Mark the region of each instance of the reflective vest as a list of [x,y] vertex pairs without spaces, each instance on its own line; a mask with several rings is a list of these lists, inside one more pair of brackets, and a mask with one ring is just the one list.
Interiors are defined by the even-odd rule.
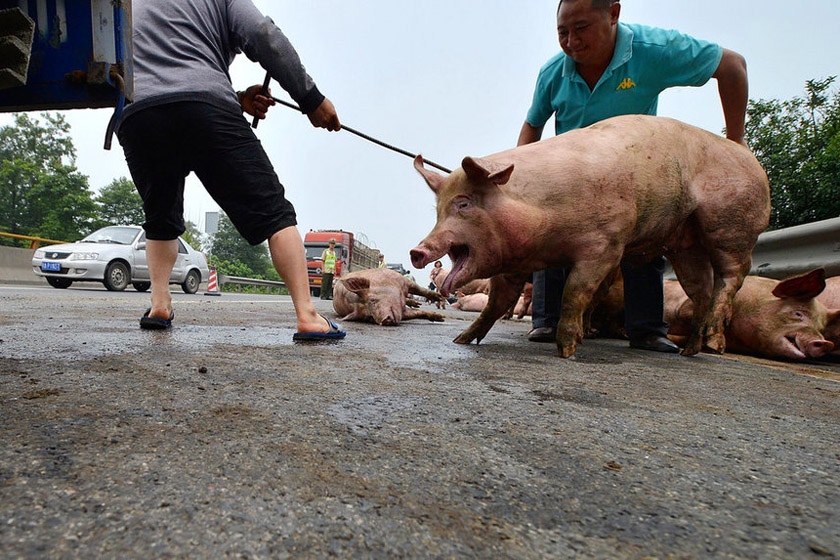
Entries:
[[336,255],[335,251],[329,249],[325,249],[322,254],[323,266],[323,271],[326,273],[335,273]]

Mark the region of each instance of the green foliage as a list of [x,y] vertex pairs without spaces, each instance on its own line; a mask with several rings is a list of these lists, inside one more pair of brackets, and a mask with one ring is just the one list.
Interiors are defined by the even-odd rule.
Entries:
[[196,225],[190,221],[185,222],[186,229],[182,237],[182,238],[196,250],[201,250],[204,244],[202,240],[202,234]]
[[86,176],[80,174],[75,166],[75,149],[69,134],[69,126],[61,115],[43,114],[44,122],[25,115],[17,115],[14,124],[0,128],[0,231],[63,240],[75,240],[94,228],[96,211]]
[[230,275],[264,279],[268,271],[273,269],[265,243],[253,246],[243,239],[225,213],[220,213],[219,229],[212,237],[212,258],[217,262],[238,263],[250,270],[250,274],[242,274],[230,272],[224,272]]
[[58,240],[75,241],[97,228],[96,221],[96,206],[91,196],[86,176],[79,174],[75,167],[57,166],[50,174],[44,175],[41,181],[33,187],[31,192],[30,223],[34,224],[28,235]]
[[141,225],[145,220],[142,200],[135,187],[133,181],[124,177],[120,177],[101,189],[95,200],[98,207],[99,217],[103,225]]
[[226,260],[218,258],[215,254],[211,258],[211,265],[216,267],[218,274],[223,274],[229,276],[248,278],[254,278],[254,271],[245,264],[238,260]]
[[830,77],[824,80],[811,80],[806,83],[805,95],[787,101],[771,100],[751,100],[749,105],[746,138],[751,148],[767,172],[770,181],[772,205],[770,229],[781,228],[840,216],[840,93],[831,94],[830,87],[836,77]]

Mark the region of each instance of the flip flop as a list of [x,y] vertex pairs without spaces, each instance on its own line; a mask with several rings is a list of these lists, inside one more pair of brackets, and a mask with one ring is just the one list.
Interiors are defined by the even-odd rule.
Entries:
[[318,332],[298,332],[294,333],[293,338],[294,341],[310,341],[333,340],[344,338],[346,336],[346,332],[340,328],[337,324],[322,315],[319,315],[327,321],[330,326],[330,330],[326,333]]
[[151,308],[148,308],[140,320],[140,328],[150,330],[162,330],[171,328],[174,317],[174,311],[171,311],[169,319],[165,319],[150,317]]

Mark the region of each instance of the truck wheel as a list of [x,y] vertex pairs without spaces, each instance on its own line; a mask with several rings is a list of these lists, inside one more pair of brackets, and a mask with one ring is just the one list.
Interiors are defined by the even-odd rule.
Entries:
[[311,288],[310,290],[312,297],[319,297],[321,292],[322,291],[318,288]]
[[121,291],[125,290],[129,283],[130,276],[128,267],[124,263],[115,261],[109,264],[105,272],[105,276],[103,282],[106,288],[110,291]]
[[188,294],[195,294],[198,290],[200,283],[200,277],[199,273],[195,270],[191,270],[188,274],[181,286],[184,292]]
[[71,286],[72,281],[64,278],[46,277],[47,282],[53,287],[60,289],[65,289]]
[[150,282],[133,282],[132,284],[135,290],[139,292],[146,292],[150,287]]

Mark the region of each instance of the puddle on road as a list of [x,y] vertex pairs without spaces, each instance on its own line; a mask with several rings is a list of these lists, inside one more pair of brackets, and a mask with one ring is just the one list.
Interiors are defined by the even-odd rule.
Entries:
[[[14,359],[35,359],[88,360],[103,356],[143,352],[150,349],[160,352],[162,346],[171,346],[174,351],[190,353],[203,351],[216,346],[279,348],[293,347],[292,335],[294,331],[291,327],[176,325],[169,331],[144,331],[122,319],[108,320],[97,319],[81,330],[78,323],[54,324],[44,330],[43,325],[21,324],[5,325],[0,335],[0,357]],[[448,366],[453,362],[464,362],[475,355],[477,345],[464,346],[451,343],[452,339],[462,330],[463,324],[404,323],[395,327],[378,327],[373,325],[348,322],[343,325],[348,334],[347,339],[327,343],[353,352],[372,353],[386,362],[388,366],[418,368],[454,376],[462,375]]]

